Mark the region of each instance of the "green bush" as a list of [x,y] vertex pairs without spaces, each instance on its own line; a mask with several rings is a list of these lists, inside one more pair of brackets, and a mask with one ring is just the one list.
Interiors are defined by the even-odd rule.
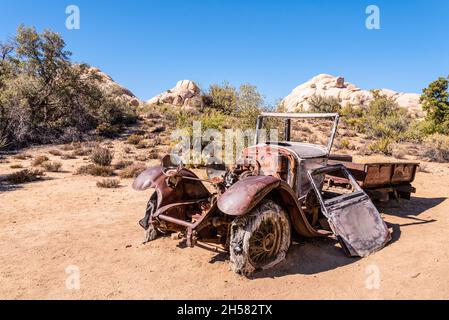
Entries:
[[34,143],[53,143],[59,140],[74,140],[96,128],[101,124],[118,125],[137,121],[135,111],[123,99],[119,99],[116,93],[112,92],[101,86],[99,74],[95,72],[86,64],[73,64],[70,59],[71,53],[65,49],[65,42],[58,34],[47,30],[39,34],[34,28],[20,26],[14,39],[11,43],[5,44],[0,43],[0,47],[2,54],[0,61],[0,137],[4,137],[11,147],[19,147]]
[[392,148],[391,144],[392,142],[390,138],[387,138],[383,137],[378,140],[375,141],[368,146],[369,150],[375,153],[381,153],[385,155],[391,155],[392,153]]
[[318,95],[312,95],[308,100],[308,102],[310,106],[310,111],[314,112],[329,113],[339,112],[341,108],[341,106],[338,99],[334,97],[330,97]]
[[441,77],[431,83],[430,83],[428,87],[424,89],[420,100],[422,104],[423,110],[427,112],[426,121],[428,122],[425,133],[429,134],[438,133],[449,134],[449,94],[448,89],[449,83],[448,78]]
[[212,108],[220,111],[226,114],[231,114],[235,112],[237,108],[238,93],[235,87],[231,86],[229,83],[225,82],[221,86],[214,84],[210,86],[209,90],[204,97],[205,104]]

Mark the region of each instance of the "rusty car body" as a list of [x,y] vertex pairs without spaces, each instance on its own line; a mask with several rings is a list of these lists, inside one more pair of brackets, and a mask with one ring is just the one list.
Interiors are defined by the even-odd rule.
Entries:
[[[147,205],[145,216],[139,223],[145,230],[145,241],[155,240],[158,236],[178,232],[185,238],[188,246],[194,246],[198,241],[218,244],[229,251],[231,266],[236,273],[249,275],[258,270],[270,268],[284,259],[291,243],[292,237],[321,237],[336,236],[346,253],[352,256],[365,256],[382,248],[390,240],[390,234],[373,203],[348,170],[342,165],[328,166],[329,159],[340,115],[332,113],[313,114],[305,113],[263,113],[258,118],[254,145],[244,149],[242,156],[234,165],[225,168],[215,161],[210,162],[208,168],[209,179],[203,181],[193,172],[183,167],[181,160],[176,155],[167,155],[162,160],[161,165],[147,169],[134,181],[133,188],[139,190],[156,189]],[[298,141],[291,141],[291,124],[293,119],[330,119],[332,127],[325,146]],[[280,119],[284,124],[284,139],[280,141],[262,141],[261,134],[262,125],[266,119]],[[335,172],[349,181],[351,187],[340,190],[327,189],[326,177]],[[210,183],[214,191],[209,191],[203,183]]]

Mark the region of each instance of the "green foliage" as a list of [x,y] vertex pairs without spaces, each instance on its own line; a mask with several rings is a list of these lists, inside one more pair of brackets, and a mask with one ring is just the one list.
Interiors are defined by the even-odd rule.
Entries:
[[46,30],[42,33],[38,33],[34,28],[20,26],[13,42],[9,44],[0,44],[0,136],[5,137],[14,146],[20,146],[32,143],[48,143],[63,139],[72,140],[80,135],[96,128],[100,124],[114,124],[134,122],[136,118],[135,112],[123,101],[104,90],[98,83],[99,75],[94,72],[85,64],[75,65],[70,61],[71,52],[65,50],[64,40],[56,33]]
[[231,114],[235,112],[237,108],[238,93],[236,89],[228,83],[224,82],[221,86],[216,84],[211,85],[208,91],[204,97],[206,104],[212,108],[220,111],[226,114]]
[[392,145],[391,147],[392,140],[387,137],[383,137],[375,141],[368,146],[369,150],[376,153],[381,153],[387,155],[391,155],[392,153]]
[[428,87],[424,89],[420,100],[423,106],[423,110],[427,112],[427,118],[426,116],[427,125],[423,128],[425,129],[424,133],[427,134],[438,133],[449,134],[449,96],[448,87],[449,83],[448,78],[441,77],[431,83],[430,83]]
[[318,95],[313,95],[308,101],[308,102],[310,106],[310,111],[315,112],[330,113],[339,112],[341,108],[341,106],[338,99],[334,97],[330,97]]

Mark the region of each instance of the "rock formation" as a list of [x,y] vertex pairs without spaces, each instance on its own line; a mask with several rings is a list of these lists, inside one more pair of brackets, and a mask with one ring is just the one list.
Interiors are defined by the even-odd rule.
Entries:
[[98,68],[90,67],[87,72],[91,74],[95,74],[98,78],[98,82],[100,86],[108,93],[114,96],[118,99],[121,99],[127,103],[131,106],[136,107],[140,105],[141,101],[128,89],[115,82],[110,76],[103,72]]
[[177,83],[175,87],[165,92],[158,95],[147,101],[148,104],[154,104],[159,105],[164,103],[186,108],[189,109],[202,109],[204,106],[203,98],[202,98],[200,89],[193,81],[187,80],[182,80]]
[[[286,97],[282,101],[285,110],[289,112],[308,111],[310,107],[308,100],[313,96],[333,97],[339,100],[342,106],[350,104],[357,106],[363,106],[368,104],[373,98],[373,93],[368,90],[364,90],[357,87],[353,84],[346,82],[343,77],[336,77],[326,74],[320,74],[307,82],[297,87]],[[407,109],[415,117],[420,118],[425,116],[419,101],[421,95],[413,93],[400,93],[387,89],[380,89],[379,93],[391,97],[400,106]]]

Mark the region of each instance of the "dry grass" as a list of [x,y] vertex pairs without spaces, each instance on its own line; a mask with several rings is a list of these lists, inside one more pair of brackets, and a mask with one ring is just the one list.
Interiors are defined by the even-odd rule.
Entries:
[[75,149],[74,145],[68,144],[66,145],[64,145],[60,147],[61,150],[66,151],[71,151]]
[[92,152],[92,148],[86,147],[80,147],[82,148],[75,149],[72,153],[72,155],[77,156],[87,156],[91,154]]
[[112,152],[108,149],[107,149],[99,147],[93,150],[90,159],[91,157],[92,162],[100,166],[110,166],[112,162],[113,158],[113,152]]
[[13,184],[20,184],[32,182],[40,180],[44,174],[42,170],[35,169],[29,170],[31,169],[27,169],[20,171],[7,175],[5,180],[10,183]]
[[61,155],[61,159],[65,160],[76,159],[77,159],[77,157],[73,152],[71,153],[67,153],[62,156]]
[[127,167],[131,166],[133,163],[133,161],[126,160],[121,160],[117,162],[112,166],[117,170],[121,170],[126,168]]
[[63,153],[59,150],[55,149],[48,151],[49,154],[56,156],[62,156]]
[[148,147],[148,143],[146,141],[142,140],[136,145],[136,149],[144,149]]
[[123,170],[119,173],[120,178],[127,179],[131,178],[135,178],[146,169],[146,166],[142,164],[135,164],[133,165],[128,167]]
[[60,171],[62,167],[62,163],[54,161],[53,162],[49,161],[46,161],[41,164],[41,166],[46,170],[44,171],[51,172],[58,172]]
[[127,143],[130,144],[134,145],[138,145],[143,139],[141,136],[134,134],[132,135],[130,135],[127,140]]
[[14,164],[9,166],[11,167],[9,168],[14,169],[21,169],[24,167],[20,164]]
[[431,159],[432,161],[441,162],[449,161],[449,136],[444,135],[436,133],[431,135],[425,139],[425,143],[427,148],[425,155]]
[[93,164],[89,164],[78,168],[76,172],[76,174],[83,175],[88,175],[106,177],[113,176],[114,174],[114,170],[112,167],[108,166],[101,166]]
[[50,160],[49,159],[47,156],[43,155],[40,155],[35,157],[32,163],[33,166],[39,166],[43,163]]
[[120,180],[118,179],[104,179],[100,181],[99,181],[96,183],[97,187],[102,188],[116,188],[120,187]]
[[26,153],[21,153],[23,154],[18,154],[13,157],[14,159],[21,160],[27,160],[28,158],[32,158],[32,156],[31,155]]

